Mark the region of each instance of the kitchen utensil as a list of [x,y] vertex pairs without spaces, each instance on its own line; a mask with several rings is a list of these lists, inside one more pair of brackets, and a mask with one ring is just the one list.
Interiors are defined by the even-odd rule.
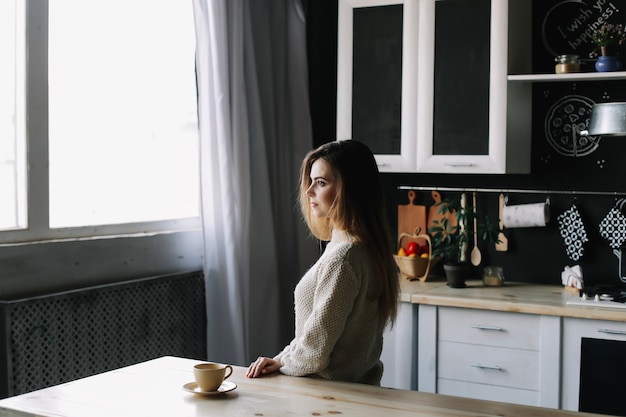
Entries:
[[481,253],[478,247],[478,238],[477,240],[478,233],[476,213],[476,192],[473,192],[473,201],[474,217],[473,221],[474,233],[474,246],[471,252],[470,257],[471,262],[474,266],[478,266],[481,262]]
[[613,103],[600,103],[592,105],[588,128],[580,133],[585,136],[624,136],[626,133],[626,125],[624,122],[626,119],[626,104],[621,102]]
[[427,223],[429,228],[433,226],[436,220],[440,222],[444,219],[447,219],[451,228],[457,225],[457,220],[455,214],[450,212],[444,213],[446,214],[440,212],[441,206],[440,204],[442,200],[441,195],[438,191],[434,190],[431,193],[434,203],[429,207]]
[[613,207],[602,220],[599,226],[600,235],[608,241],[613,253],[618,259],[618,276],[621,282],[626,282],[626,272],[624,269],[626,262],[622,262],[623,257],[622,246],[626,240],[626,218],[622,213],[623,206],[626,202],[626,199],[621,199],[616,202],[616,206]]
[[[422,231],[426,231],[427,218],[426,213],[426,206],[413,204],[416,196],[415,191],[411,190],[408,193],[409,204],[403,205],[398,205],[398,236],[400,236],[404,233],[413,234],[415,230],[419,228]],[[414,240],[421,245],[427,244],[425,238],[419,238]]]
[[[460,262],[466,262],[467,260],[467,243],[465,240],[461,245],[460,253],[459,258]],[[460,203],[462,210],[466,207],[467,203],[466,199],[467,199],[466,195],[467,194],[463,193],[461,194]],[[459,233],[466,234],[467,234],[466,225],[464,222],[461,222],[459,226]]]
[[499,194],[499,227],[500,231],[498,235],[498,240],[495,244],[496,251],[508,251],[508,241],[506,237],[503,232],[504,225],[503,216],[504,203],[505,198],[503,194]]

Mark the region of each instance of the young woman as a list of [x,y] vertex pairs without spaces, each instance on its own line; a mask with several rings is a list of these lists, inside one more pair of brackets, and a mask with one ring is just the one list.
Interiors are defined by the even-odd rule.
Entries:
[[274,358],[260,357],[249,366],[246,376],[253,378],[279,371],[284,374],[296,376],[308,375],[326,379],[347,381],[379,385],[384,367],[380,360],[384,328],[395,320],[398,298],[398,277],[385,212],[383,192],[375,159],[368,147],[354,139],[328,143],[310,152],[303,161],[301,172],[300,206],[311,233],[317,238],[328,243],[321,257],[306,273],[295,288],[295,338]]

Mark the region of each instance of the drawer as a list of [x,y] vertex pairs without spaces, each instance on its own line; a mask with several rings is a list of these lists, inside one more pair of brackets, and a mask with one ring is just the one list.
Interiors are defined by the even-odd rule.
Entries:
[[441,307],[438,313],[438,340],[504,347],[534,350],[539,350],[540,336],[540,316],[529,314],[502,312],[446,307]]
[[529,390],[540,390],[540,353],[536,351],[492,347],[452,342],[438,342],[437,376],[440,378]]
[[540,405],[540,396],[538,391],[534,391],[510,388],[458,381],[442,379],[438,379],[438,393],[448,395],[492,401],[534,406]]
[[[626,322],[601,320],[597,320],[578,318],[571,318],[569,317],[564,319],[563,326],[563,332],[565,336],[575,335],[575,340],[581,337],[596,338],[602,339],[619,340],[623,341],[626,340]],[[575,343],[578,344],[577,340]]]

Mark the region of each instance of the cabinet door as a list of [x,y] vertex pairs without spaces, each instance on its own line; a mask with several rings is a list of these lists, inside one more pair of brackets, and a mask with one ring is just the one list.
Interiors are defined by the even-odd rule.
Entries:
[[416,170],[416,131],[418,66],[417,62],[418,40],[423,36],[418,32],[419,0],[339,0],[338,21],[337,125],[337,140],[353,139],[366,143],[374,153],[380,170],[390,172],[410,172]]
[[386,329],[384,336],[383,350],[381,356],[381,360],[384,366],[384,371],[381,382],[382,387],[410,390],[417,390],[417,306],[406,302],[399,303],[398,315],[394,327]]
[[417,170],[423,172],[466,173],[506,173],[507,103],[508,0],[430,0],[435,4],[426,10],[433,15],[422,21],[429,22],[430,42],[420,50],[419,62],[435,62],[423,75],[424,82],[419,84],[420,99],[424,99],[420,112],[431,117],[422,119],[418,125]]

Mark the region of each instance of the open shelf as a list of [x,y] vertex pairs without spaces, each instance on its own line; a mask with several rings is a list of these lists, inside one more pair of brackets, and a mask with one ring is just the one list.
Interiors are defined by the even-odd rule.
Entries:
[[556,74],[530,74],[508,75],[508,81],[515,81],[539,82],[543,81],[555,82],[562,81],[582,81],[605,80],[615,79],[614,80],[626,79],[626,71],[617,71],[615,72],[594,72],[578,73]]

